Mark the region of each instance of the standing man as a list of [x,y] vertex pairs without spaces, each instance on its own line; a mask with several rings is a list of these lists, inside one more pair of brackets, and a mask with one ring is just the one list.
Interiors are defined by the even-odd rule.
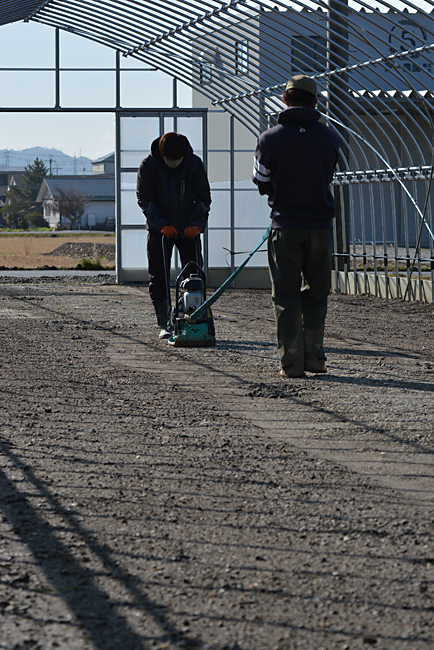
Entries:
[[[331,286],[331,258],[333,250],[332,221],[335,215],[334,201],[329,188],[338,158],[339,140],[336,132],[318,121],[321,115],[316,109],[317,87],[315,80],[303,75],[296,75],[288,81],[283,97],[287,107],[279,116],[278,125],[266,131],[259,137],[254,159],[253,180],[261,195],[266,194],[271,208],[271,230],[268,241],[268,257],[277,330],[278,349],[281,360],[281,375],[291,378],[304,376],[304,372],[321,373],[327,372],[323,347],[324,327],[327,309],[327,299]],[[302,274],[308,286],[302,290]]]
[[171,131],[153,141],[150,155],[141,162],[138,172],[137,183],[137,195],[138,203],[147,220],[148,236],[147,246],[150,296],[154,306],[160,331],[159,337],[163,339],[171,337],[171,332],[167,328],[168,310],[162,242],[163,234],[166,238],[170,261],[174,244],[178,248],[183,268],[189,261],[195,261],[202,267],[202,256],[197,260],[197,237],[205,230],[211,203],[210,189],[204,166],[200,158],[194,154],[190,144],[185,136]]

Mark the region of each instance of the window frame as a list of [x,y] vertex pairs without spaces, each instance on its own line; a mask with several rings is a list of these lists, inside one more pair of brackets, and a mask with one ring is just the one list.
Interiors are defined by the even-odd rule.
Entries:
[[201,85],[211,84],[213,76],[212,73],[212,62],[208,61],[200,61],[200,69],[199,80]]
[[235,46],[235,74],[238,76],[247,75],[249,68],[249,42],[247,38],[242,40],[236,41]]

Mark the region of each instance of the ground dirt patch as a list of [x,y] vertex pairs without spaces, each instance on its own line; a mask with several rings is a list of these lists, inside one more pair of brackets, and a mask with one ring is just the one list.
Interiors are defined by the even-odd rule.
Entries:
[[231,290],[214,305],[218,346],[207,349],[172,348],[159,338],[146,288],[116,286],[104,275],[94,280],[4,281],[0,288],[0,331],[2,358],[0,504],[2,511],[0,557],[0,647],[81,650],[141,650],[186,648],[193,650],[356,650],[370,646],[387,650],[431,650],[434,642],[433,446],[434,308],[430,305],[345,296],[331,296],[326,340],[329,374],[290,381],[279,377],[274,337],[274,320],[268,292]]
[[24,269],[36,269],[46,266],[61,268],[74,268],[78,260],[86,257],[90,259],[98,257],[102,265],[108,268],[113,268],[115,256],[115,234],[98,234],[94,235],[88,234],[83,235],[71,233],[47,234],[36,235],[26,234],[15,235],[6,233],[0,235],[0,268],[5,269],[15,268]]
[[115,259],[115,243],[85,243],[69,242],[67,243],[63,243],[50,253],[46,255],[57,256],[65,256],[80,259],[84,258],[91,259],[99,259],[102,261],[106,260],[108,262],[114,263]]

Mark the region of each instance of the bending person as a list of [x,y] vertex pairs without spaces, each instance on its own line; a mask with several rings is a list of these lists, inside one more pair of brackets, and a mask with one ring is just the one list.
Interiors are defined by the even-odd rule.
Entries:
[[200,158],[194,154],[188,139],[182,134],[170,132],[153,141],[150,155],[141,162],[137,178],[137,201],[147,220],[148,238],[147,247],[150,297],[155,309],[160,338],[170,338],[171,332],[167,328],[168,310],[162,242],[163,234],[167,239],[168,254],[170,261],[174,245],[178,248],[183,268],[189,261],[195,261],[202,266],[202,259],[196,260],[197,239],[206,227],[211,201],[210,188],[204,166]]

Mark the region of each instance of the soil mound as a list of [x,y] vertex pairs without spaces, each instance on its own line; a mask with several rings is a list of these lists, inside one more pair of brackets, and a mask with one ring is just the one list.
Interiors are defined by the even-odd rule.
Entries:
[[61,245],[47,255],[66,256],[79,259],[84,258],[90,259],[97,258],[102,259],[106,258],[109,261],[115,261],[115,244],[109,243],[105,244],[97,243],[72,243],[68,242]]

